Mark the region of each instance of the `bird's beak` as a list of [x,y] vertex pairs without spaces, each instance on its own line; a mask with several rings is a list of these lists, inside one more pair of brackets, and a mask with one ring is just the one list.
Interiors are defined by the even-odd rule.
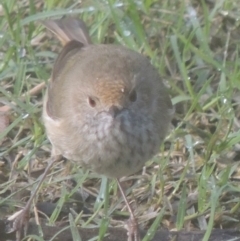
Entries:
[[122,109],[123,108],[115,105],[112,105],[109,109],[109,111],[108,111],[110,115],[114,118],[116,118],[116,117],[121,111]]

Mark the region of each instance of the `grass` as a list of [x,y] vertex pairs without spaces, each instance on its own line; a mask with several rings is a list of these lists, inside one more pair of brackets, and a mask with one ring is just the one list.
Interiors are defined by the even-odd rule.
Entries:
[[[135,1],[116,0],[100,1],[61,1],[51,0],[45,1],[3,0],[0,4],[0,141],[0,218],[4,218],[18,210],[27,200],[35,179],[46,165],[46,160],[50,156],[51,146],[47,140],[41,120],[42,103],[45,87],[35,95],[25,94],[39,84],[49,79],[53,62],[62,47],[38,21],[51,17],[60,18],[64,15],[74,15],[82,18],[88,25],[94,43],[115,43],[124,45],[149,57],[158,70],[168,88],[176,108],[176,112],[169,135],[160,149],[160,154],[147,162],[144,171],[126,179],[126,192],[140,222],[141,228],[148,230],[152,235],[160,226],[172,230],[207,230],[203,240],[208,240],[212,228],[239,228],[239,220],[240,190],[239,186],[240,136],[239,130],[240,122],[239,96],[240,76],[239,45],[239,5],[237,0],[201,1],[192,1],[188,4],[184,1],[157,1],[153,0]],[[115,181],[110,182],[94,173],[87,173],[76,165],[66,166],[59,163],[48,176],[38,195],[38,202],[48,201],[57,205],[49,221],[53,223],[59,219],[60,210],[67,203],[72,203],[76,192],[82,199],[80,211],[71,207],[69,217],[74,240],[79,240],[74,224],[100,227],[99,236],[103,235],[107,226],[121,226],[128,216],[123,200],[120,198]],[[74,180],[74,188],[69,184],[70,180]],[[143,241],[150,240],[150,234]],[[84,212],[84,207],[90,211]]]

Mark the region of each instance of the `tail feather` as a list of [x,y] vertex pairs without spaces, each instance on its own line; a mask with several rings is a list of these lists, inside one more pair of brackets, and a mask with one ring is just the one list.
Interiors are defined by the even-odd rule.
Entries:
[[42,24],[55,34],[62,43],[63,47],[64,46],[68,43],[73,40],[80,42],[85,46],[90,44],[92,43],[86,26],[84,22],[82,20],[73,18],[64,18],[66,19],[49,20],[41,21]]

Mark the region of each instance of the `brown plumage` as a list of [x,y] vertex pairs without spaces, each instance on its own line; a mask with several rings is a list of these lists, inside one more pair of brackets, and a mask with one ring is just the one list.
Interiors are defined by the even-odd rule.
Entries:
[[130,175],[140,170],[146,161],[158,152],[159,147],[165,136],[171,118],[172,108],[170,99],[156,69],[150,64],[147,58],[140,54],[124,47],[115,45],[92,45],[84,26],[84,31],[80,28],[85,24],[79,20],[70,18],[54,21],[46,21],[45,25],[57,35],[59,39],[64,39],[65,46],[59,56],[55,64],[46,99],[43,115],[48,136],[53,146],[53,155],[60,154],[71,160],[78,162],[96,172],[114,178],[119,178],[126,175]]
[[173,112],[171,101],[156,69],[152,66],[147,58],[136,52],[118,45],[96,45],[92,44],[85,25],[81,20],[67,18],[59,20],[48,20],[42,22],[46,27],[56,34],[64,46],[54,65],[51,78],[45,98],[43,110],[43,118],[49,140],[52,144],[52,158],[43,176],[22,213],[15,222],[15,229],[19,230],[25,222],[26,217],[35,194],[53,162],[59,159],[61,155],[82,165],[100,174],[117,179],[119,187],[130,213],[129,240],[139,241],[137,222],[118,180],[122,176],[130,175],[138,171],[144,166],[145,162],[157,154],[160,145],[166,134]]

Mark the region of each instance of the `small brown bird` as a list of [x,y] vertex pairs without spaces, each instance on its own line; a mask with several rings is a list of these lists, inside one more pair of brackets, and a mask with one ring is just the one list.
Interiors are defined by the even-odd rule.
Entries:
[[[57,20],[47,20],[42,23],[55,34],[63,42],[64,46],[54,65],[51,79],[44,103],[43,118],[48,137],[53,147],[52,152],[53,157],[62,155],[68,159],[75,161],[97,173],[116,179],[136,173],[144,166],[145,162],[158,153],[160,145],[166,135],[173,112],[173,108],[168,94],[157,71],[144,56],[123,46],[104,44],[92,44],[85,24],[80,20],[72,18]],[[137,229],[137,224],[130,206],[126,203],[131,214],[133,233],[128,240],[139,240]],[[126,202],[127,200],[118,181],[119,186]]]

